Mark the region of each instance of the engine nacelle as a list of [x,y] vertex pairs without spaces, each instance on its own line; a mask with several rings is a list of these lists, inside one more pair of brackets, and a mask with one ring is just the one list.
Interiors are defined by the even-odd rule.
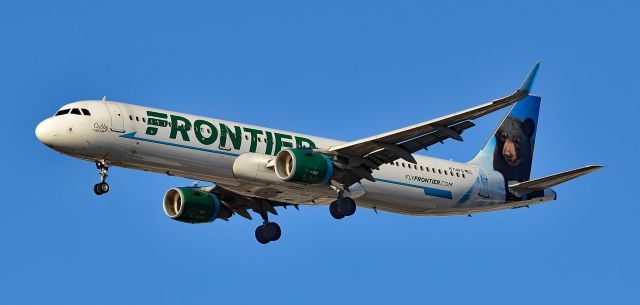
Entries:
[[243,153],[235,159],[233,166],[233,174],[236,179],[247,180],[247,181],[267,183],[278,183],[282,181],[274,173],[273,167],[272,169],[269,164],[273,156],[255,153]]
[[218,197],[211,193],[200,190],[196,188],[182,187],[169,189],[165,195],[163,201],[163,208],[166,215],[175,220],[188,223],[207,223],[219,218],[228,218],[231,214],[227,207],[222,205]]
[[330,158],[322,154],[314,153],[307,149],[300,148],[300,149],[292,148],[294,149],[286,149],[281,151],[277,154],[274,166],[276,174],[281,180],[292,182],[308,184],[327,184],[331,179],[334,172],[334,166]]

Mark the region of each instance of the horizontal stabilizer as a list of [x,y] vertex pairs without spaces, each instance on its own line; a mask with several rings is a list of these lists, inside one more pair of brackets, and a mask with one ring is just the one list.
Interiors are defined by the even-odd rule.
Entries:
[[593,172],[602,168],[604,166],[595,165],[591,165],[585,167],[564,172],[545,177],[527,181],[515,184],[509,186],[509,188],[513,193],[520,194],[525,194],[534,191],[538,191],[546,189],[559,184],[576,178],[589,173]]

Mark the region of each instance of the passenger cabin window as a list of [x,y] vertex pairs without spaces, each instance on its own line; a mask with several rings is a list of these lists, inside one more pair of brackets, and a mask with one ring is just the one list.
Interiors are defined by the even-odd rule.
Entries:
[[146,118],[143,117],[142,119],[143,123],[146,123]]
[[79,109],[77,108],[73,108],[70,112],[70,113],[78,115],[81,115],[81,113]]
[[133,120],[133,116],[131,115],[129,115],[130,120]]
[[70,109],[62,109],[64,110],[60,110],[54,115],[57,116],[64,115],[69,113],[70,111]]
[[92,114],[90,113],[89,110],[82,108],[81,110],[84,115],[89,116]]

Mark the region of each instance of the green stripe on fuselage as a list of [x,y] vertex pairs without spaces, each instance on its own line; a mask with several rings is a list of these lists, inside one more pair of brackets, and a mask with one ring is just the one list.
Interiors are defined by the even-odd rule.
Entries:
[[142,141],[158,144],[189,149],[194,150],[213,153],[218,154],[233,156],[239,156],[239,154],[230,152],[221,151],[192,146],[174,143],[156,140],[144,138],[137,137],[135,132],[130,133],[119,136],[122,138],[132,139]]

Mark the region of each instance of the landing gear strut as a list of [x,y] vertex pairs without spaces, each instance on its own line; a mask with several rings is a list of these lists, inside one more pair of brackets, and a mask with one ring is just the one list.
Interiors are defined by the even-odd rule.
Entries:
[[350,216],[354,214],[356,210],[356,206],[355,202],[352,198],[348,197],[344,197],[340,195],[338,199],[332,202],[329,207],[330,213],[335,219],[341,219],[347,216]]
[[257,227],[255,231],[255,236],[258,242],[262,244],[266,244],[272,241],[275,241],[279,239],[281,235],[281,228],[277,223],[273,222],[269,222],[268,218],[268,214],[266,206],[266,203],[262,203],[263,206],[260,212],[260,216],[261,216],[263,220],[263,224]]
[[104,194],[108,192],[110,188],[108,184],[106,183],[106,179],[108,175],[109,163],[106,161],[96,161],[96,166],[99,172],[100,178],[100,182],[94,185],[93,190],[96,195],[100,195]]

